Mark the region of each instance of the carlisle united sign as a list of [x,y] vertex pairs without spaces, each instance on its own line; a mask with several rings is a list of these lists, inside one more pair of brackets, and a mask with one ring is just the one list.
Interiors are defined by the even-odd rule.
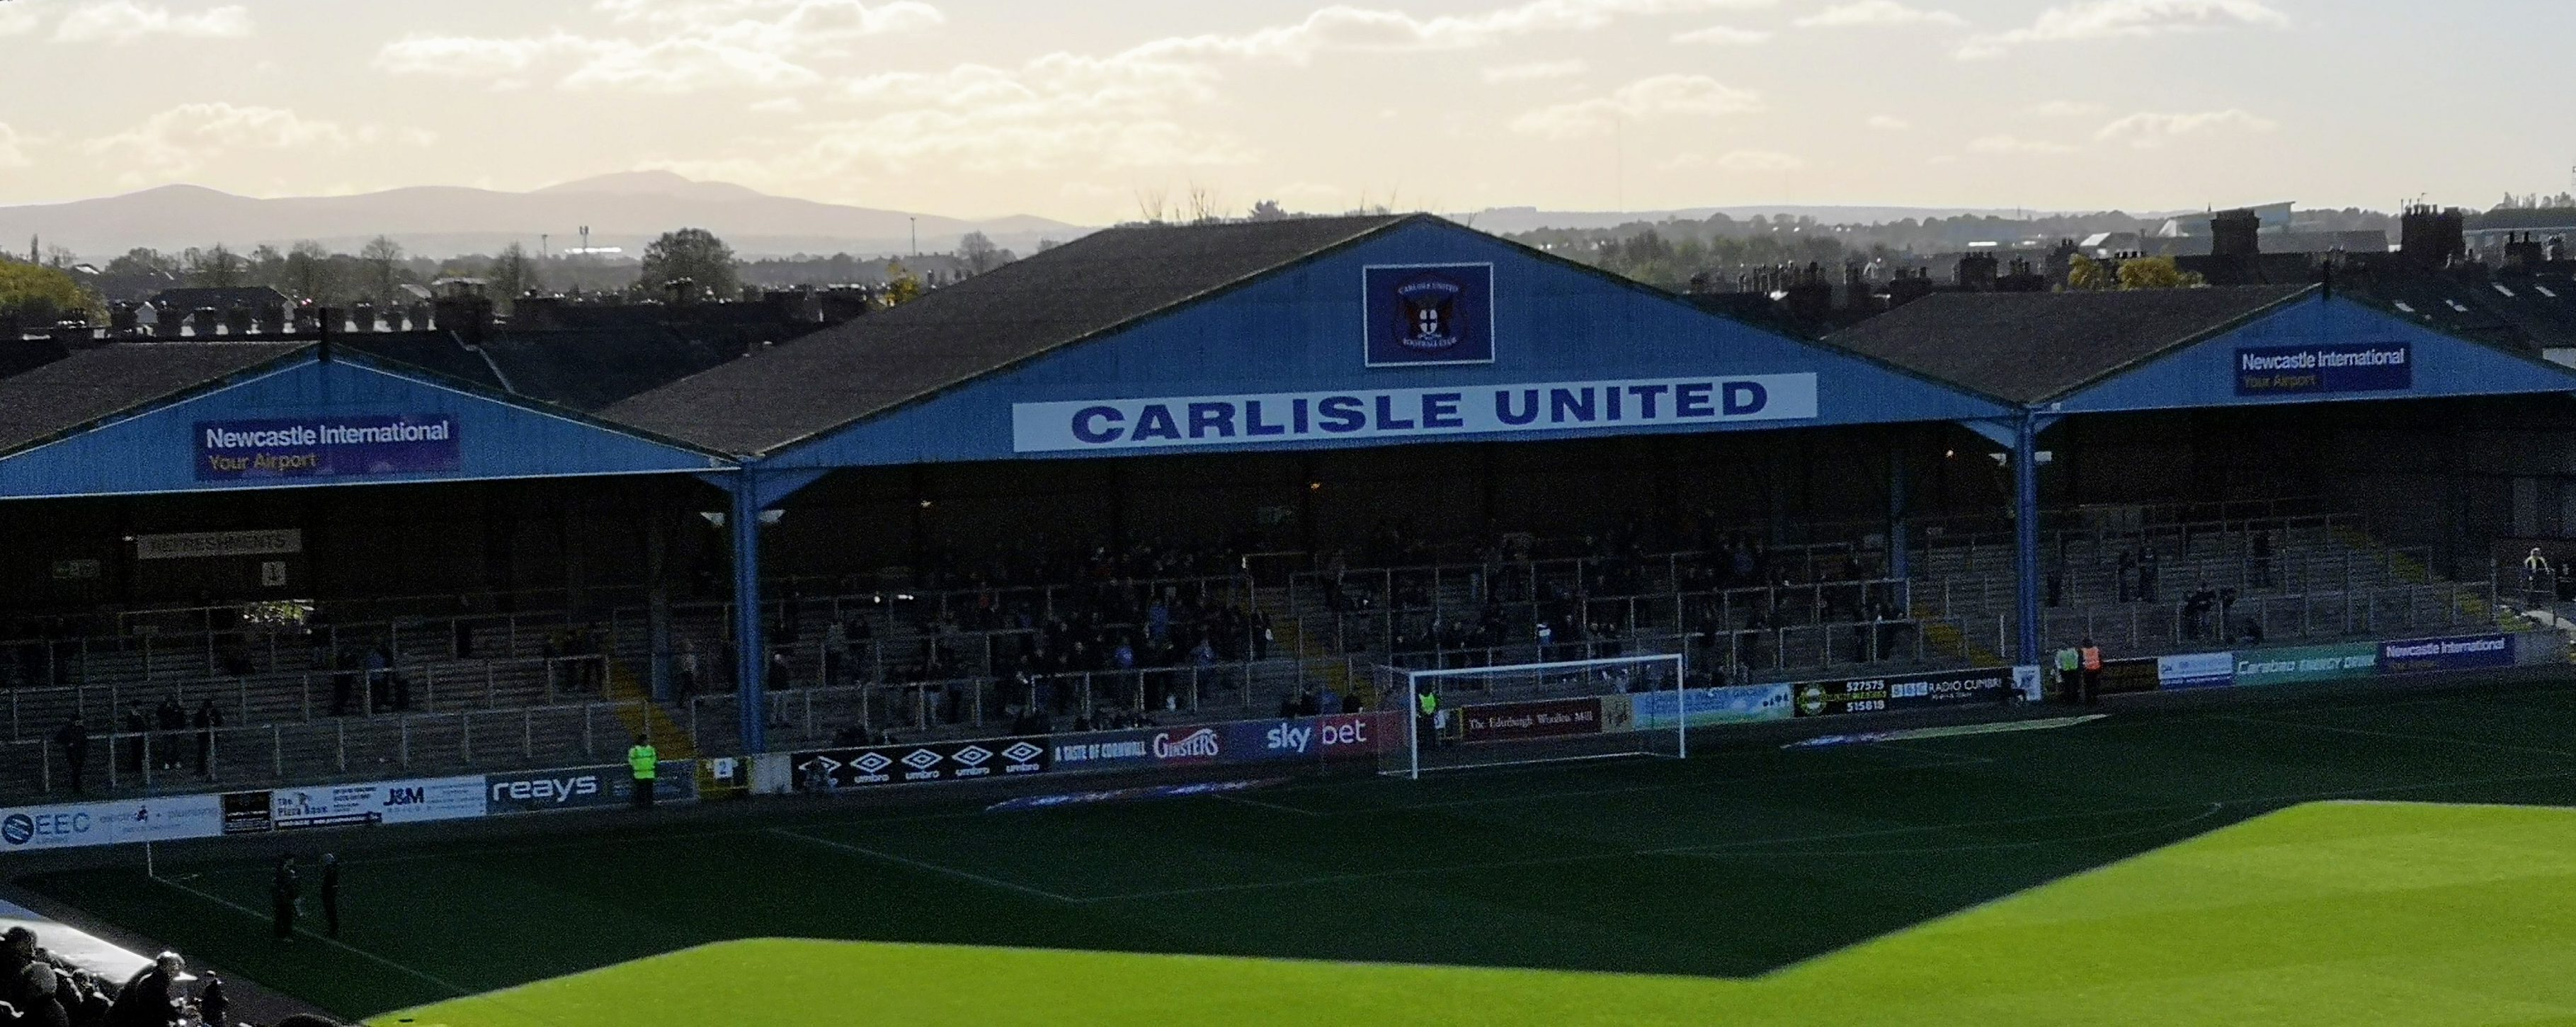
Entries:
[[1199,447],[1362,439],[1384,442],[1427,441],[1449,436],[1550,432],[1581,433],[1644,427],[1676,428],[1744,422],[1812,420],[1818,416],[1817,375],[1806,373],[1728,377],[1545,383],[1299,393],[1090,400],[1014,404],[1014,452],[1033,453],[1169,447]]
[[1371,266],[1364,268],[1366,365],[1373,368],[1487,364],[1495,362],[1492,264]]

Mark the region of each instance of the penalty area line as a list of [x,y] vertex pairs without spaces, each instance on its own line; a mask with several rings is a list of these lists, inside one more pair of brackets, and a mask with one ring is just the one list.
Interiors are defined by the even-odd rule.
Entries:
[[901,865],[1069,905],[1081,905],[1093,900],[1069,896],[942,865],[892,854],[852,844],[814,836],[783,828],[770,828],[768,833],[847,853]]

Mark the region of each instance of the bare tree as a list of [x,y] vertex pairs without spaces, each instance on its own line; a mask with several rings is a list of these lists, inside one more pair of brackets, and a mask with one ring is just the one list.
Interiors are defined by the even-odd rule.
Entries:
[[1226,215],[1216,191],[1193,181],[1189,186],[1186,194],[1187,210],[1191,224],[1205,224],[1224,220]]
[[386,236],[380,235],[367,242],[358,255],[368,266],[370,273],[366,288],[369,295],[379,303],[391,302],[397,283],[397,270],[405,255],[403,246]]
[[1148,189],[1139,187],[1136,191],[1136,200],[1142,221],[1151,224],[1163,224],[1169,219],[1169,192],[1167,187],[1159,186]]

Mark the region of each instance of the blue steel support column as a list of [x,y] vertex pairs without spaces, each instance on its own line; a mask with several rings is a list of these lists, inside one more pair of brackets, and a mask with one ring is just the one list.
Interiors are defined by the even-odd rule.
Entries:
[[741,739],[745,754],[765,753],[765,671],[767,664],[760,590],[759,526],[761,509],[755,472],[746,468],[736,475],[731,490],[731,505],[727,520],[733,551],[736,658]]
[[2035,415],[2025,411],[2018,422],[2012,458],[2014,485],[2018,631],[2017,664],[2026,666],[2040,663],[2040,590],[2041,585],[2037,456],[2036,441],[2038,427]]

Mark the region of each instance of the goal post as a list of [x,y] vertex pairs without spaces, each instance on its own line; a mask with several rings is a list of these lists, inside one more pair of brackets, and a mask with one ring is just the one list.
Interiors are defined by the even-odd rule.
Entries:
[[1686,663],[1681,654],[1651,654],[1504,666],[1421,670],[1382,666],[1383,693],[1399,697],[1407,714],[1405,776],[1417,779],[1426,771],[1638,756],[1687,757]]

